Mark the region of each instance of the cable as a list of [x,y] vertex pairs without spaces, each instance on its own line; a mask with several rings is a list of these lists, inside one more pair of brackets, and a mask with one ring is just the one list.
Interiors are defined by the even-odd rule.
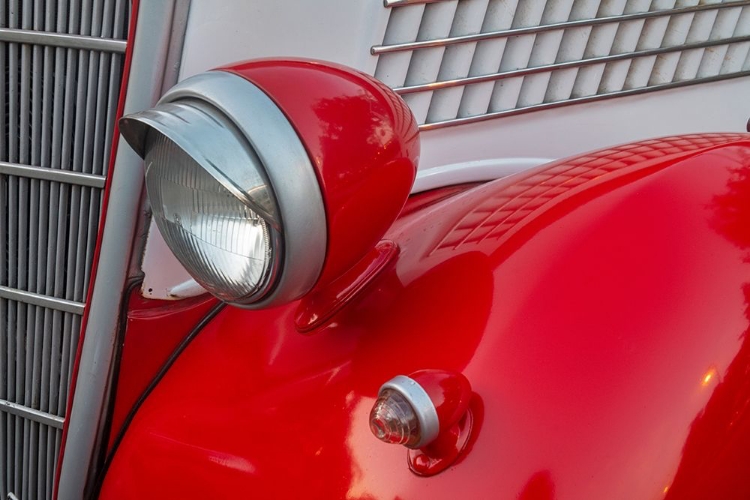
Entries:
[[138,411],[151,393],[163,378],[180,355],[189,345],[209,322],[223,309],[226,304],[220,302],[210,310],[180,343],[170,355],[131,408],[124,421],[101,468],[98,473],[96,479],[88,497],[89,499],[93,499],[97,497],[101,489],[105,476],[128,429]]
[[120,368],[122,350],[124,346],[124,341],[127,324],[129,303],[132,292],[143,283],[143,275],[129,279],[127,283],[122,298],[119,311],[117,331],[115,339],[111,376],[111,389],[108,397],[107,408],[102,432],[100,437],[101,441],[95,464],[101,463],[104,461],[107,448],[106,444],[110,435],[117,390]]

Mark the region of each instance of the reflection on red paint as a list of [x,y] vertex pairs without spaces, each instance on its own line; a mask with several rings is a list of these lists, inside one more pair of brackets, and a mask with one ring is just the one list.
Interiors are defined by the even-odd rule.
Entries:
[[127,414],[134,403],[178,344],[218,301],[208,294],[178,302],[146,299],[141,296],[139,289],[135,289],[129,298],[128,316],[120,354],[120,364],[115,383],[115,404],[112,417],[109,440],[110,445],[117,434]]
[[555,496],[555,487],[549,471],[542,471],[534,474],[529,480],[522,491],[518,496],[518,500],[554,500]]
[[703,387],[707,387],[716,377],[717,373],[716,368],[712,367],[705,374],[702,379],[701,384]]
[[[747,469],[750,458],[750,326],[738,336],[743,344],[717,384],[715,380],[718,371],[713,367],[707,372],[702,381],[705,387],[713,381],[716,385],[710,399],[703,410],[691,424],[690,433],[683,448],[681,461],[673,482],[666,493],[668,499],[702,499],[706,498],[743,499],[750,498],[750,481],[736,478],[747,478]],[[750,263],[750,168],[750,151],[742,150],[724,159],[729,162],[731,174],[726,184],[726,189],[714,198],[710,206],[712,225],[716,231],[744,252],[744,260]],[[741,288],[744,299],[746,317],[750,323],[750,277],[745,273],[748,280]]]
[[[261,497],[374,498],[470,498],[609,499],[656,498],[674,498],[750,498],[750,414],[749,279],[747,199],[738,179],[750,174],[747,136],[715,135],[649,141],[560,162],[514,178],[487,184],[403,216],[386,236],[402,248],[392,268],[378,276],[366,293],[337,313],[330,324],[311,336],[298,335],[294,327],[295,304],[262,312],[225,308],[185,351],[136,416],[105,481],[102,498],[133,498],[140,493],[185,498],[228,497],[239,491]],[[408,469],[403,448],[382,443],[371,436],[367,419],[379,386],[392,376],[425,368],[439,368],[464,373],[483,403],[481,433],[457,463],[431,478],[417,478]],[[254,474],[212,465],[213,456],[241,457],[254,465]],[[205,451],[185,457],[162,437]],[[702,382],[713,367],[715,371],[705,389]]]
[[317,171],[326,210],[328,233],[326,260],[318,283],[325,284],[341,275],[371,250],[397,217],[409,195],[416,173],[420,147],[416,120],[403,100],[377,80],[365,74],[339,65],[299,59],[295,60],[262,60],[236,64],[224,69],[249,80],[269,95],[284,113],[300,137]]

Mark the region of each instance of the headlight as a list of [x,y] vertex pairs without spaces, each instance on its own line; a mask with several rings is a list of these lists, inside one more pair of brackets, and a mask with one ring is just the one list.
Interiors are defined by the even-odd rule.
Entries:
[[[123,135],[145,159],[146,186],[156,224],[173,253],[198,283],[221,300],[238,305],[253,306],[287,302],[308,292],[318,278],[325,258],[326,236],[325,211],[315,172],[298,137],[284,116],[266,95],[249,82],[224,72],[210,72],[191,78],[169,91],[155,108],[123,118],[120,125]],[[282,210],[275,191],[286,201]]]
[[280,252],[280,233],[247,202],[236,196],[170,140],[160,133],[151,133],[146,148],[146,183],[156,224],[177,257],[211,293],[228,302],[244,302],[256,296],[264,296],[271,281],[269,277],[278,266],[277,256]]
[[[344,289],[359,276],[344,277],[375,248],[402,208],[415,177],[419,146],[417,125],[407,105],[388,88],[367,75],[343,67],[312,61],[285,61],[265,60],[239,64],[190,77],[168,91],[154,108],[121,118],[119,131],[145,162],[145,179],[153,217],[168,246],[192,277],[212,294],[229,303],[256,308],[288,302],[340,280],[334,289]],[[331,304],[335,310],[339,295],[330,292],[331,301],[314,300],[306,307],[313,325],[330,315]]]

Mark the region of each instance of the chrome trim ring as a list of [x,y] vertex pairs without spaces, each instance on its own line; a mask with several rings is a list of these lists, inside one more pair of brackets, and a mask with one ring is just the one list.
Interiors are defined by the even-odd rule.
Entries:
[[[174,143],[236,197],[255,211],[263,215],[270,223],[278,225],[278,214],[262,164],[247,142],[231,121],[211,107],[200,101],[184,99],[173,103],[167,103],[122,119],[121,126],[124,135],[130,137],[134,129],[144,130],[144,125],[164,136]],[[137,149],[146,153],[149,148],[140,145]],[[249,164],[254,168],[245,168]],[[148,165],[146,171],[148,176]]]
[[381,386],[379,392],[379,396],[385,389],[390,389],[399,393],[408,401],[415,413],[419,422],[421,438],[412,448],[419,448],[424,446],[435,440],[439,433],[439,421],[435,406],[427,393],[419,383],[407,376],[398,375]]
[[[255,85],[241,77],[224,71],[212,71],[188,78],[168,91],[160,100],[155,109],[172,107],[181,102],[201,102],[207,104],[232,123],[250,144],[268,178],[279,212],[270,223],[279,225],[283,234],[283,253],[280,275],[269,294],[254,303],[234,305],[254,309],[285,303],[301,297],[313,287],[321,273],[325,259],[327,242],[327,227],[323,198],[314,168],[298,135],[283,113],[269,97]],[[143,120],[138,116],[122,119],[121,132],[139,153],[143,154],[147,129],[143,124],[152,126],[154,109],[140,113],[152,119]],[[225,178],[235,181],[248,176],[242,162],[229,162],[225,165],[212,165]]]

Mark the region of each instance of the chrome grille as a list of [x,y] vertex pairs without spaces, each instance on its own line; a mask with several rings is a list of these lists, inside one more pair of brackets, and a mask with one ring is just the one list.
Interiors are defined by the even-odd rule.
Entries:
[[72,371],[91,272],[121,82],[129,6],[127,0],[0,0],[0,109],[4,110],[0,128],[0,234],[5,239],[0,246],[0,489],[2,499],[11,494],[20,499],[51,498],[55,470]]
[[750,1],[725,0],[455,0],[385,0],[391,11],[383,43],[371,49],[379,58],[375,75],[403,96],[416,115],[422,130],[426,130],[586,102],[750,75]]

